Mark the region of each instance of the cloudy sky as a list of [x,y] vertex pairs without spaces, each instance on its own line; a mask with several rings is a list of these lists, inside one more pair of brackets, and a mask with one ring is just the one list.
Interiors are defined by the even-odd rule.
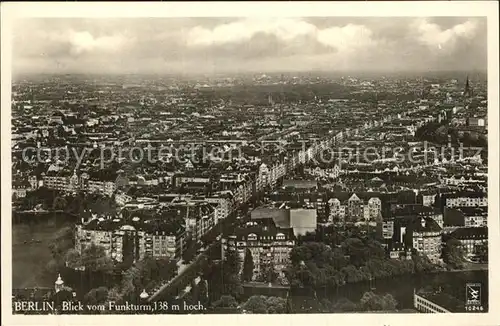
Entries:
[[274,19],[234,18],[138,18],[104,19],[33,18],[17,21],[14,29],[13,40],[13,73],[53,72],[58,73],[87,72],[114,73],[210,73],[292,71],[355,71],[448,70],[486,70],[487,60],[486,19],[461,17],[421,18],[328,17],[324,18],[278,18]]

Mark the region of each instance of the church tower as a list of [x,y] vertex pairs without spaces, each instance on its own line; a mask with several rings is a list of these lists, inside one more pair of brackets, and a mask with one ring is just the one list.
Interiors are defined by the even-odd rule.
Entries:
[[470,85],[468,76],[467,75],[466,82],[463,94],[464,97],[472,97],[472,89]]

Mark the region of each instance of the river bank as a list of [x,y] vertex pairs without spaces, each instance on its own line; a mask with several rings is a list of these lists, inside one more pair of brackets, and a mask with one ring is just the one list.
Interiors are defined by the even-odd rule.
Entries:
[[467,283],[480,283],[482,286],[482,303],[484,307],[488,307],[488,270],[463,270],[459,271],[440,271],[422,274],[414,274],[382,279],[375,279],[371,281],[365,281],[345,284],[334,289],[317,289],[314,291],[303,289],[290,290],[290,298],[299,305],[304,301],[308,301],[312,305],[313,301],[319,301],[326,299],[333,303],[346,299],[352,302],[358,302],[365,292],[373,292],[381,295],[390,294],[395,298],[398,303],[397,310],[409,309],[413,309],[413,297],[414,291],[430,286],[439,287],[460,300],[465,301],[465,289]]
[[44,223],[39,223],[35,224],[17,224],[12,226],[12,282],[13,288],[52,287],[57,276],[46,272],[47,265],[52,258],[51,251],[49,247],[50,243],[59,237],[61,233],[71,226],[70,224]]

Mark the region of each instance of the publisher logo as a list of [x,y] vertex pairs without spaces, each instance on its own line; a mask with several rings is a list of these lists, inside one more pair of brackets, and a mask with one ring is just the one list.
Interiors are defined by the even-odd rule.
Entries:
[[470,283],[466,284],[466,305],[481,305],[481,284],[479,283]]

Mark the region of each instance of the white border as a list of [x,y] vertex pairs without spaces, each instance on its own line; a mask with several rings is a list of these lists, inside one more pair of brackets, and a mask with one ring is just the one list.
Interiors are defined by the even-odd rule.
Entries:
[[[498,219],[499,177],[498,167],[499,113],[499,64],[498,60],[499,48],[498,1],[451,1],[401,2],[222,2],[170,3],[163,2],[83,3],[74,2],[56,3],[1,3],[1,79],[2,95],[1,118],[2,180],[1,184],[2,266],[2,325],[50,325],[91,324],[95,325],[139,323],[160,324],[242,323],[251,325],[280,323],[291,325],[314,323],[319,326],[328,324],[373,325],[465,325],[496,325],[500,319],[499,307],[500,293],[498,285],[500,269],[496,248],[500,248],[500,227]],[[11,222],[10,127],[11,59],[11,24],[14,18],[29,17],[100,17],[104,18],[119,17],[240,17],[244,16],[291,17],[306,17],[345,16],[360,17],[367,16],[390,17],[445,16],[488,16],[488,116],[489,124],[489,238],[490,254],[489,277],[489,314],[323,314],[253,315],[168,315],[144,316],[137,315],[97,316],[26,316],[12,315],[11,300],[12,268]]]

